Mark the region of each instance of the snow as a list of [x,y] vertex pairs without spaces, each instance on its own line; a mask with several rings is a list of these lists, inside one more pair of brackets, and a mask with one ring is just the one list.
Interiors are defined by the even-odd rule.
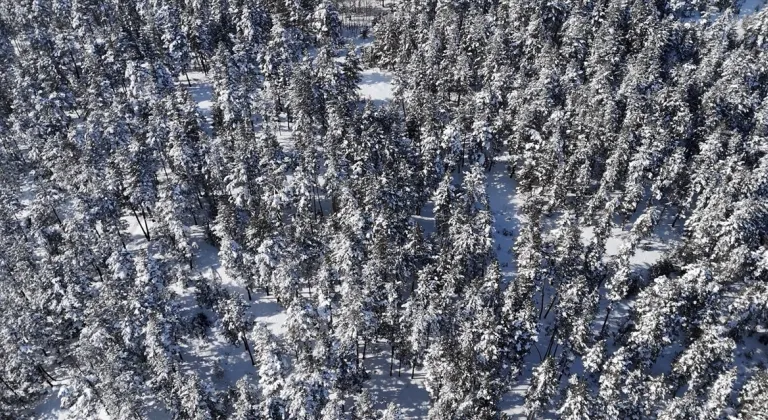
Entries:
[[753,14],[761,10],[764,6],[767,0],[743,0],[741,4],[740,9],[739,17],[744,18]]
[[516,194],[516,183],[510,177],[506,167],[507,163],[506,159],[498,158],[488,177],[488,185],[487,190],[491,212],[494,218],[494,229],[492,233],[496,252],[504,282],[509,283],[515,273],[515,259],[511,250],[514,243],[514,239],[518,234],[521,220],[517,210],[522,203],[521,197]]
[[[66,410],[60,408],[61,399],[58,393],[52,393],[36,408],[35,418],[39,420],[81,420],[72,415]],[[102,409],[95,418],[89,420],[111,420],[107,413]],[[67,382],[62,380],[59,385],[63,385]]]
[[396,401],[401,407],[402,412],[405,418],[425,418],[428,408],[429,396],[423,384],[423,373],[420,369],[415,370],[414,378],[412,380],[410,369],[404,367],[398,375],[398,363],[396,358],[394,362],[393,376],[389,376],[390,358],[390,351],[388,343],[375,343],[371,345],[372,356],[365,359],[362,364],[371,376],[366,385],[377,404],[375,408],[384,409],[390,401]]
[[392,77],[391,73],[382,70],[377,68],[370,68],[362,71],[359,91],[361,96],[370,100],[375,103],[380,104],[391,100],[393,96],[393,90]]
[[[195,226],[193,236],[199,252],[195,255],[195,266],[208,278],[215,275],[227,289],[242,296],[247,300],[247,291],[231,279],[219,262],[218,249],[204,240],[204,231]],[[274,297],[258,292],[252,292],[252,299],[249,311],[256,321],[265,324],[274,335],[281,335],[284,331],[283,326],[287,317],[281,306],[276,301]]]
[[189,71],[185,77],[180,77],[179,83],[187,86],[193,100],[197,105],[197,107],[206,124],[204,128],[210,133],[210,125],[212,121],[213,95],[213,91],[211,83],[206,74],[200,71]]

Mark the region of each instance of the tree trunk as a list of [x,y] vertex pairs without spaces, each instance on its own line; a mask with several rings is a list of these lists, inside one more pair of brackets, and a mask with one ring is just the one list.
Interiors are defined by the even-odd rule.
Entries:
[[115,215],[115,226],[118,238],[119,238],[122,246],[124,250],[128,250],[127,249],[126,245],[120,233],[120,222],[119,218]]
[[245,334],[243,332],[242,335],[242,340],[247,351],[249,355],[252,365],[255,366],[255,361],[251,350],[249,345]]
[[196,187],[197,193],[195,194],[196,196],[197,201],[198,205],[201,210],[205,208],[204,207],[200,198],[202,194],[201,193],[198,187]]
[[201,67],[204,72],[205,75],[207,76],[208,71],[206,63],[202,55],[201,54],[197,54],[196,56]]
[[79,80],[81,77],[80,71],[77,62],[74,57],[71,49],[68,50],[69,54],[69,55],[72,60],[76,77]]
[[53,384],[49,379],[50,377],[40,365],[37,365],[38,372],[39,372],[41,376],[48,385],[52,388],[53,388]]
[[42,372],[44,374],[52,381],[56,381],[58,380],[54,378],[41,366],[43,365],[38,365],[38,367]]
[[681,213],[682,212],[678,211],[671,225],[673,227],[675,227],[676,224],[681,215]]
[[599,335],[601,338],[604,334],[605,330],[610,314],[612,310],[612,305],[609,304],[604,321],[601,327],[601,329]]
[[356,371],[359,370],[359,347],[358,338],[356,335],[355,346],[355,352],[356,356],[355,363],[355,367]]
[[101,281],[103,282],[103,278],[101,270],[98,267],[92,260],[91,262],[92,266],[95,268],[99,276]]
[[389,377],[393,376],[393,371],[394,353],[394,343],[391,343],[391,347],[390,364]]
[[549,356],[551,350],[555,339],[557,335],[558,329],[558,325],[556,325],[554,329],[548,346],[547,351],[545,355],[545,358]]
[[6,382],[2,376],[0,376],[0,382],[2,382],[5,387],[7,387],[17,398],[21,398],[21,396]]
[[[111,416],[108,409],[101,396],[101,395],[90,380],[87,377],[81,368],[74,356],[70,355],[69,358],[74,362],[75,366],[80,374],[82,378],[86,383],[91,388],[98,399],[102,404],[105,411],[107,415]],[[94,368],[91,366],[92,370]]]
[[317,221],[317,206],[314,191],[314,185],[313,187],[313,192],[311,193],[312,205],[312,211],[315,218]]
[[[147,220],[146,213],[144,208],[143,205],[141,209],[142,215],[142,216],[146,230],[146,233],[147,241],[149,241],[151,240],[150,233]],[[150,216],[151,218],[151,213]]]
[[63,230],[63,223],[58,214],[54,206],[52,205],[50,205],[51,208],[59,224],[62,228]]
[[547,310],[544,314],[544,318],[546,318],[553,307],[559,295],[557,293],[554,298],[552,300]]
[[287,128],[290,132],[291,129],[290,127],[291,119],[291,113],[289,108],[286,109],[286,114]]
[[149,241],[149,237],[148,233],[144,228],[141,223],[141,220],[140,220],[136,211],[135,208],[132,207],[132,212],[145,238]]

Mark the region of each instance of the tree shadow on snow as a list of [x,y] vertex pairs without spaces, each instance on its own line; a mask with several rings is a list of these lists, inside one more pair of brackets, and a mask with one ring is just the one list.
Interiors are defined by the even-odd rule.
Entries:
[[425,418],[427,414],[429,395],[424,387],[418,371],[414,380],[410,378],[411,371],[404,366],[400,376],[398,376],[398,360],[394,359],[393,376],[389,376],[390,362],[389,344],[385,343],[369,344],[369,356],[362,362],[370,377],[366,385],[375,401],[377,409],[385,409],[390,402],[398,403],[406,418]]

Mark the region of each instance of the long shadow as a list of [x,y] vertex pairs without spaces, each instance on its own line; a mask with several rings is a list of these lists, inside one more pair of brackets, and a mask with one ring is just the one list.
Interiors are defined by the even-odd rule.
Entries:
[[210,84],[204,83],[196,83],[187,88],[191,95],[193,100],[197,103],[205,101],[212,101],[212,88]]
[[[240,285],[233,282],[223,273],[218,254],[218,249],[204,240],[202,232],[195,231],[193,237],[198,248],[195,257],[195,265],[200,272],[209,279],[211,275],[217,276],[222,282],[224,286],[247,299],[247,291]],[[251,307],[249,312],[261,321],[270,324],[272,320],[260,318],[270,318],[280,314],[284,313],[282,306],[278,304],[273,296],[268,296],[263,293],[252,291],[252,301],[248,302]]]
[[374,104],[379,106],[391,100],[392,94],[392,76],[378,69],[375,68],[364,70],[361,75],[361,80],[358,88],[362,97],[366,98],[373,102]]
[[393,376],[389,376],[389,345],[385,343],[370,344],[370,355],[362,364],[371,376],[368,382],[369,390],[376,403],[376,408],[383,409],[392,401],[398,403],[406,418],[425,418],[427,413],[429,397],[428,393],[419,379],[410,380],[410,370],[404,369],[399,377],[397,373],[397,358],[395,362]]
[[360,86],[364,85],[379,84],[379,83],[386,84],[392,84],[392,76],[388,74],[382,72],[376,69],[370,69],[364,71],[361,75],[361,79]]

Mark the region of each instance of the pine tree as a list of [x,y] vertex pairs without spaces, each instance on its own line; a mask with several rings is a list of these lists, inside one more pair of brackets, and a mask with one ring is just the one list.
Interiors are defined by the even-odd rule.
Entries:
[[382,413],[381,419],[386,420],[399,420],[403,419],[403,415],[402,415],[400,407],[395,402],[390,402],[387,407]]
[[265,418],[283,418],[285,411],[285,404],[281,395],[284,387],[287,367],[282,349],[276,339],[263,324],[255,323],[250,334],[258,370],[258,384],[261,394],[261,398],[258,405],[258,414]]
[[238,420],[245,420],[259,417],[257,409],[258,405],[258,391],[254,385],[245,378],[241,378],[236,384],[234,405],[232,409],[232,418]]
[[180,377],[176,380],[178,385],[177,393],[179,394],[181,403],[179,417],[192,420],[206,420],[215,418],[215,402],[210,384],[200,379],[194,372]]
[[584,381],[574,374],[570,378],[566,396],[557,412],[563,419],[570,420],[583,420],[592,418],[593,408],[593,403],[591,399],[590,391],[587,387]]
[[337,9],[333,2],[327,1],[319,1],[313,15],[313,28],[320,43],[331,46],[336,46],[340,43],[342,38],[341,31],[341,20]]
[[766,391],[768,382],[765,372],[758,372],[752,376],[744,386],[738,398],[739,404],[739,408],[738,412],[739,418],[758,418],[764,415],[764,411],[767,401],[767,395]]
[[367,388],[363,388],[363,390],[355,397],[352,415],[352,418],[356,420],[370,420],[376,418],[374,409],[373,408],[374,402],[371,397],[370,392]]

